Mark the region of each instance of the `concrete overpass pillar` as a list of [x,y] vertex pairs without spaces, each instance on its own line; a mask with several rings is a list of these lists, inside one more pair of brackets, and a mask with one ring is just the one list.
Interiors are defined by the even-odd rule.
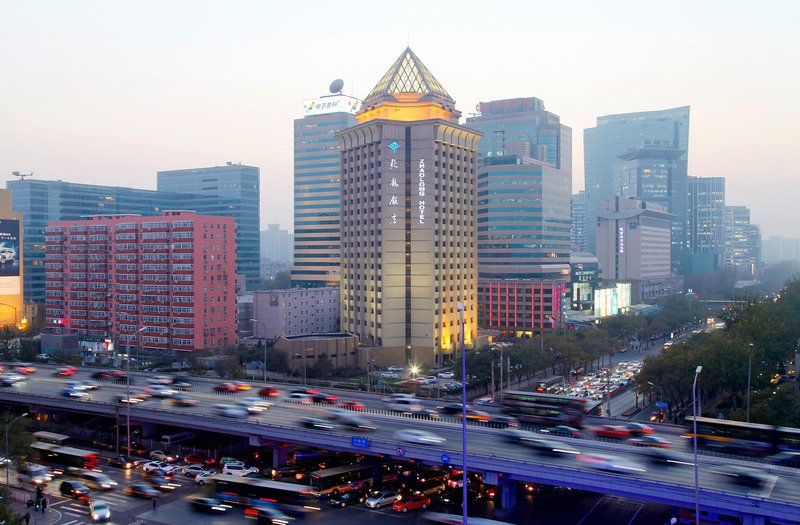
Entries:
[[284,445],[281,445],[272,447],[272,464],[273,468],[277,468],[285,464],[288,457],[288,446]]
[[498,480],[498,485],[500,500],[499,499],[501,509],[511,509],[516,505],[517,493],[516,481],[501,476]]
[[142,422],[141,425],[142,429],[142,433],[141,438],[151,438],[156,440],[160,440],[160,436],[155,435],[156,423]]
[[766,522],[764,516],[749,514],[741,514],[742,521],[742,525],[765,525]]

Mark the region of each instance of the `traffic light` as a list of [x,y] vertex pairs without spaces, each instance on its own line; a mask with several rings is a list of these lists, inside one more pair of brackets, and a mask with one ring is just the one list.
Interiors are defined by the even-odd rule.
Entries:
[[43,490],[44,490],[42,486],[37,486],[36,489],[36,499],[37,501],[41,499],[43,495]]

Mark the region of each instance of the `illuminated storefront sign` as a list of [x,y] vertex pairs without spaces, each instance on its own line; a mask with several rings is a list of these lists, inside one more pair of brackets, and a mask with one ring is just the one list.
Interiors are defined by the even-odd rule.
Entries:
[[[390,190],[389,199],[387,205],[390,213],[388,217],[389,224],[394,225],[398,224],[398,212],[404,207],[399,197],[401,193],[398,176],[393,173],[389,184]],[[393,140],[386,145],[392,151],[392,156],[389,160],[389,172],[399,171],[400,166],[396,156],[397,151],[401,148],[399,141]]]

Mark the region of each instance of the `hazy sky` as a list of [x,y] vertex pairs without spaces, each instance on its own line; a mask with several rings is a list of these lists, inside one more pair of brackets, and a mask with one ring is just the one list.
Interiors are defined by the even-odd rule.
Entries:
[[292,120],[303,115],[303,100],[325,94],[332,79],[344,78],[345,92],[362,98],[409,44],[448,91],[466,117],[481,100],[537,96],[574,131],[574,189],[583,188],[582,132],[601,115],[691,105],[689,175],[726,177],[728,205],[747,205],[765,235],[800,236],[800,187],[797,160],[800,114],[800,2],[792,1],[558,1],[460,1],[346,2],[218,0],[87,1],[0,0],[0,178],[11,179],[11,171],[35,172],[35,178],[155,189],[155,171],[240,162],[261,167],[262,226],[276,222],[292,230]]

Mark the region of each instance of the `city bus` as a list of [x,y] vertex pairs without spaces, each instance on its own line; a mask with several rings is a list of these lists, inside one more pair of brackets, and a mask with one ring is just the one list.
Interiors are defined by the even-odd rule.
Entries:
[[[372,485],[374,479],[375,469],[374,465],[349,465],[312,472],[309,477],[311,486],[318,497],[321,498],[338,495],[353,490],[368,490]],[[382,474],[385,478],[392,475],[397,476],[396,470],[393,474],[391,468]]]
[[[417,523],[426,525],[431,524],[456,525],[461,525],[463,522],[463,516],[460,514],[452,514],[428,511],[420,515]],[[485,518],[469,517],[469,525],[507,525],[509,523]]]
[[79,473],[85,470],[91,470],[100,471],[98,458],[96,454],[92,452],[71,447],[57,445],[53,443],[40,442],[36,442],[31,445],[35,461],[50,466],[55,475],[59,475],[65,472],[74,473]]
[[[702,417],[697,417],[697,441],[698,447],[724,453],[751,456],[761,456],[774,454],[787,451],[792,452],[800,452],[800,429],[722,419]],[[689,438],[694,438],[694,416],[686,416],[685,421],[688,429],[684,437]]]
[[39,442],[48,443],[58,445],[64,445],[70,438],[70,436],[46,431],[38,431],[33,434],[34,438]]
[[309,486],[263,479],[221,474],[216,474],[211,477],[214,497],[223,502],[250,507],[276,506],[288,514],[297,515],[303,515],[320,509],[314,490]]
[[535,390],[538,393],[555,393],[551,391],[556,387],[565,382],[565,378],[562,376],[553,376],[553,377],[537,383]]
[[579,397],[519,391],[509,391],[504,393],[502,401],[502,408],[503,412],[523,422],[552,426],[559,425],[566,425],[578,428],[582,427],[586,414],[587,400]]

